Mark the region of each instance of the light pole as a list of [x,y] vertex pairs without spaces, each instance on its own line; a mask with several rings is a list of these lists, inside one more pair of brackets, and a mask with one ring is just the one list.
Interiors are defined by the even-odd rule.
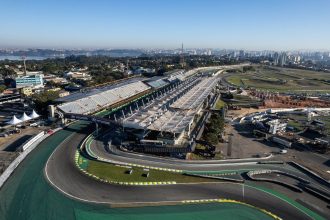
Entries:
[[242,187],[242,192],[243,202],[245,199],[245,185],[243,182]]

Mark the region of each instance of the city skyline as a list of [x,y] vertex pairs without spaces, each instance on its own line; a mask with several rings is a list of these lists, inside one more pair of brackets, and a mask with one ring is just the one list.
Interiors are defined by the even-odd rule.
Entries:
[[179,48],[183,41],[185,48],[207,48],[287,51],[291,50],[324,51],[330,50],[330,46],[327,41],[330,31],[326,29],[330,16],[327,12],[330,2],[321,0],[311,2],[291,1],[245,1],[237,0],[228,2],[211,0],[200,2],[176,1],[156,2],[146,0],[137,2],[133,1],[110,2],[104,1],[93,2],[83,1],[50,1],[46,2],[37,0],[27,2],[19,1],[12,2],[4,0],[2,4],[4,10],[0,15],[0,47],[5,48],[106,48],[118,49],[135,48],[166,48],[170,49]]

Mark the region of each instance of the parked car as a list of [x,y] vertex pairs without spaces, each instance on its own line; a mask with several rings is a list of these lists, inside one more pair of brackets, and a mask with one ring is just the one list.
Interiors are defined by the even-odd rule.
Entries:
[[286,154],[287,152],[287,150],[283,149],[281,151],[280,149],[280,154]]
[[9,135],[6,133],[0,133],[0,137],[7,137]]
[[36,123],[32,123],[28,126],[33,127],[37,127],[39,125]]

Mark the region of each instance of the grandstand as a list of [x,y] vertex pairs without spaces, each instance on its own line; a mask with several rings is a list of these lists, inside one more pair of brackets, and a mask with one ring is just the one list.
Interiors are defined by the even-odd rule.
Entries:
[[116,86],[108,90],[97,93],[93,92],[88,94],[81,98],[76,99],[73,101],[68,102],[57,106],[58,109],[65,113],[88,114],[101,110],[101,109],[134,96],[146,91],[150,89],[150,87],[142,82],[140,81],[122,85],[118,87]]
[[169,84],[169,82],[168,82],[166,77],[153,77],[149,79],[144,82],[153,88],[156,89],[157,89],[161,88]]
[[166,132],[174,134],[181,134],[187,130],[189,136],[193,124],[193,120],[198,113],[202,106],[202,105],[218,82],[218,77],[191,77],[190,80],[187,80],[179,86],[170,90],[169,92],[158,97],[142,108],[122,121],[124,127],[133,129],[154,130],[152,131]]
[[140,110],[133,114],[123,120],[123,126],[125,127],[139,129],[147,129],[147,127],[161,116],[168,110],[168,106],[172,103],[181,95],[187,90],[198,83],[200,81],[196,78],[189,80],[176,87],[172,87],[168,92],[160,95],[149,103],[141,108]]
[[126,79],[116,83],[115,84],[107,85],[95,88],[90,88],[84,89],[78,92],[74,93],[72,93],[68,96],[62,97],[57,99],[56,101],[60,103],[67,102],[71,102],[85,97],[94,95],[98,94],[102,92],[108,91],[112,89],[116,88],[132,83],[146,80],[146,78],[142,77],[133,77],[135,78]]
[[[61,111],[65,113],[85,114],[89,114],[100,110],[104,108],[112,105],[134,96],[150,89],[159,89],[179,80],[180,81],[184,81],[188,76],[192,75],[191,71],[185,72],[184,70],[180,70],[172,73],[168,76],[164,77],[153,77],[149,79],[143,78],[135,78],[124,81],[114,85],[107,86],[96,88],[89,90],[75,93],[69,96],[57,99],[58,102],[65,102],[56,107]],[[153,113],[151,110],[151,116]]]
[[172,70],[174,71],[170,71],[163,74],[165,75],[169,78],[167,78],[169,82],[170,81],[171,82],[181,80],[179,81],[183,81],[184,77],[183,79],[183,73],[186,71],[184,70]]
[[190,127],[189,125],[191,125],[195,116],[195,111],[176,111],[171,110],[167,111],[151,124],[148,127],[149,130],[154,130],[164,132],[169,132],[175,134],[179,134],[185,131],[188,126],[189,126],[189,130],[188,133],[190,133]]
[[217,84],[218,80],[216,77],[208,77],[206,78],[205,78],[197,85],[183,96],[170,106],[170,107],[184,110],[194,109],[198,109],[200,106],[204,101],[216,84]]

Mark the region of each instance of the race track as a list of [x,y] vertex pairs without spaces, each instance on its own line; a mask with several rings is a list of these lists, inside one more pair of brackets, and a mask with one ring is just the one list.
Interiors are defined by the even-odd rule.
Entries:
[[67,196],[77,200],[94,203],[106,203],[112,205],[125,205],[129,206],[133,204],[151,204],[176,202],[180,203],[184,200],[205,199],[215,199],[222,198],[239,200],[274,213],[285,219],[312,219],[309,215],[299,208],[292,206],[287,202],[267,192],[260,190],[256,187],[245,186],[243,198],[241,184],[231,183],[182,184],[158,186],[129,186],[113,185],[102,183],[90,178],[83,174],[75,167],[74,160],[74,155],[77,148],[89,132],[86,130],[83,132],[76,132],[59,145],[48,160],[45,169],[45,175],[50,183],[59,191],[63,193]]

